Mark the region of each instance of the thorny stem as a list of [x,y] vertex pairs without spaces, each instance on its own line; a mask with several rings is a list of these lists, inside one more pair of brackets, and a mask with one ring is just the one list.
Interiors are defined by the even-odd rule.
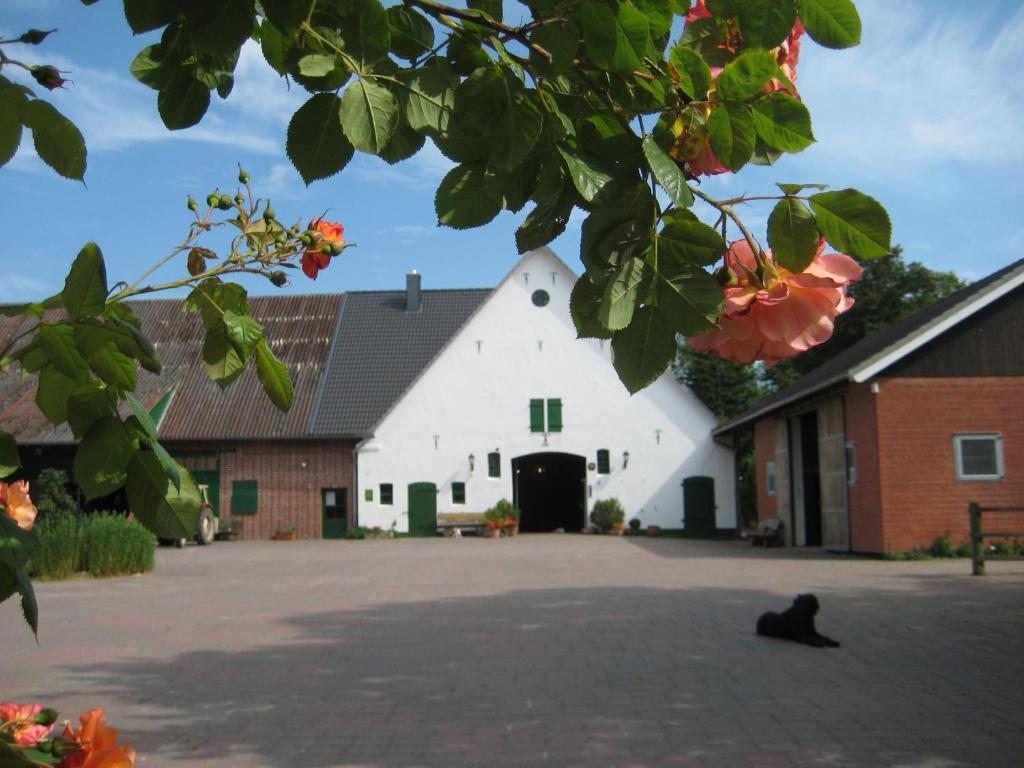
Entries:
[[444,17],[456,18],[490,28],[522,43],[550,63],[553,59],[552,54],[542,47],[531,41],[521,28],[512,27],[502,22],[493,20],[482,13],[455,8],[438,3],[433,0],[402,0],[405,6],[418,8],[447,26],[451,26],[449,19],[447,24]]
[[732,220],[740,230],[759,263],[763,263],[763,256],[761,248],[734,210],[725,202],[719,201],[711,197],[695,186],[687,185],[690,189],[692,193],[713,207]]

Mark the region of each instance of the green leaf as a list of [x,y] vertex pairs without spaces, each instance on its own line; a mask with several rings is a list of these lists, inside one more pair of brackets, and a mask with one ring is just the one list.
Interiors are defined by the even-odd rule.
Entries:
[[346,52],[361,62],[364,69],[386,57],[390,46],[390,34],[387,14],[379,0],[346,0],[341,6],[342,12],[340,30],[345,46]]
[[171,81],[172,70],[164,66],[164,62],[159,58],[160,50],[160,45],[152,45],[144,48],[137,54],[130,66],[130,72],[138,81],[158,91],[168,87]]
[[595,158],[585,153],[565,147],[559,145],[558,150],[565,162],[574,185],[582,198],[589,202],[593,201],[612,177]]
[[753,114],[753,124],[758,136],[768,145],[777,149],[788,152],[800,152],[815,141],[812,130],[810,113],[802,102],[783,92],[776,92],[752,104]]
[[500,205],[487,195],[485,184],[485,167],[481,164],[463,164],[455,167],[445,176],[438,188],[435,198],[435,208],[440,224],[457,229],[463,229],[480,226],[492,220],[500,212]]
[[612,340],[613,364],[621,380],[630,393],[634,394],[649,385],[663,373],[676,355],[675,332],[662,315],[653,308],[645,306],[637,310],[629,327],[616,333]]
[[33,587],[26,568],[22,567],[17,570],[17,580],[18,588],[21,598],[21,605],[23,616],[35,635],[38,637],[38,606]]
[[599,1],[581,3],[579,12],[582,29],[582,36],[586,49],[586,54],[590,61],[602,69],[610,69],[616,47],[617,35],[615,16],[612,10],[605,4]]
[[167,538],[191,538],[195,535],[201,504],[200,495],[194,479],[182,466],[177,466],[181,481],[180,489],[175,488],[155,455],[148,452],[137,452],[128,464],[128,478],[125,485],[129,504],[139,521],[158,537]]
[[20,144],[22,129],[21,107],[25,102],[24,96],[4,78],[0,78],[0,166],[5,165],[15,154]]
[[297,26],[306,18],[310,5],[309,0],[261,0],[261,4],[268,20],[279,29],[286,29]]
[[137,445],[123,422],[114,416],[98,420],[87,431],[75,453],[74,466],[75,479],[89,500],[110,494],[122,487],[128,477],[127,470],[129,462],[137,451]]
[[779,46],[789,35],[797,19],[797,10],[794,0],[745,0],[738,6],[738,21],[745,43],[751,47],[759,47],[769,49]]
[[157,427],[151,415],[131,393],[126,393],[126,398],[136,419],[142,427],[145,433],[147,441],[170,479],[176,490],[180,490],[181,484],[181,476],[178,470],[178,466],[173,460],[170,455],[160,443],[157,436]]
[[646,15],[629,3],[619,3],[615,16],[615,27],[616,41],[611,63],[612,69],[628,75],[637,70],[645,70],[644,57],[653,52],[648,21]]
[[288,156],[307,185],[317,179],[327,178],[341,171],[353,156],[355,150],[343,131],[340,119],[341,100],[333,92],[313,95],[292,117],[287,130],[286,149]]
[[388,143],[397,124],[399,114],[398,101],[389,90],[375,83],[364,80],[357,80],[350,85],[343,96],[340,108],[341,123],[345,133],[356,149],[372,154],[378,154]]
[[601,323],[599,316],[605,297],[605,287],[595,284],[585,275],[576,281],[570,296],[570,313],[577,331],[577,338],[590,338],[609,339],[613,337],[613,332],[609,330]]
[[263,327],[249,315],[241,315],[227,309],[223,316],[224,322],[230,342],[239,355],[243,363],[247,363],[257,343],[262,339],[264,334]]
[[860,44],[861,22],[858,12],[852,0],[798,0],[799,4],[800,17],[810,37],[824,47],[838,49],[852,47]]
[[725,101],[744,101],[754,98],[778,72],[778,65],[773,55],[768,51],[761,49],[752,49],[743,53],[732,62],[728,64],[718,77],[716,83],[716,92],[719,99]]
[[66,279],[61,295],[64,305],[71,317],[76,319],[97,316],[103,312],[108,291],[105,264],[99,246],[91,242],[83,247],[77,256]]
[[176,130],[187,128],[197,124],[205,114],[210,104],[210,91],[207,86],[194,79],[183,80],[160,92],[158,96],[158,111],[167,129]]
[[659,271],[655,274],[654,291],[657,311],[675,332],[690,336],[703,332],[712,326],[720,313],[723,301],[722,290],[713,276],[687,262],[675,262],[670,258],[662,257],[659,264]]
[[49,103],[42,100],[37,99],[26,102],[21,109],[23,123],[31,129],[35,148],[40,158],[62,177],[81,181],[84,177],[87,161],[87,152],[84,139],[76,126]]
[[72,326],[65,324],[52,325],[48,324],[39,325],[38,337],[41,345],[50,361],[56,369],[69,378],[77,382],[85,382],[89,377],[90,373],[88,363],[79,351]]
[[127,321],[116,319],[115,324],[129,334],[134,339],[134,350],[132,354],[138,359],[143,368],[152,373],[159,375],[162,371],[162,366],[156,349],[152,342],[146,337],[139,326]]
[[804,190],[812,188],[823,191],[828,189],[828,185],[822,184],[816,184],[812,183],[806,184],[777,183],[777,185],[782,192],[787,195],[797,195]]
[[569,20],[556,24],[550,24],[535,29],[530,36],[531,42],[551,54],[551,62],[531,48],[530,55],[531,66],[542,77],[555,78],[563,74],[568,70],[576,56],[579,44],[579,29]]
[[173,21],[178,13],[178,0],[124,0],[124,14],[129,26],[136,35],[163,27]]
[[112,330],[106,327],[80,324],[75,326],[75,338],[80,350],[94,373],[110,386],[122,391],[134,391],[137,381],[137,371],[134,359],[126,355],[119,350]]
[[209,376],[221,389],[225,389],[241,375],[245,368],[245,364],[229,339],[225,325],[222,321],[208,327],[202,350],[202,357]]
[[677,45],[672,50],[670,56],[670,63],[679,79],[678,85],[691,99],[702,100],[706,97],[712,82],[712,76],[710,68],[701,56],[691,48],[684,45]]
[[406,85],[401,92],[402,109],[405,120],[412,129],[419,131],[442,132],[447,130],[451,110],[455,102],[455,92],[454,87],[458,82],[458,76],[439,60],[435,61],[419,69],[404,71],[399,79]]
[[46,365],[39,371],[37,391],[35,401],[40,410],[53,425],[58,425],[66,421],[68,417],[68,400],[77,383],[60,373],[53,365]]
[[727,245],[717,231],[702,222],[691,220],[679,220],[666,224],[657,235],[659,254],[665,253],[671,258],[697,266],[711,265],[718,261],[725,253]]
[[238,50],[252,32],[256,21],[254,4],[253,0],[217,0],[217,2],[195,2],[186,4],[182,11],[188,18],[188,28],[189,36],[194,47],[199,50],[214,54],[229,54]]
[[510,85],[511,91],[507,105],[494,127],[490,156],[490,165],[499,170],[511,170],[519,166],[534,149],[543,127],[543,121],[540,110],[529,91],[522,88],[517,81],[512,81]]
[[434,44],[434,35],[433,28],[428,20],[420,13],[413,9],[398,5],[390,7],[386,10],[390,33],[390,45],[391,51],[401,58],[411,60],[418,58],[431,50]]
[[0,518],[0,567],[5,567],[15,574],[19,569],[24,568],[35,552],[38,546],[38,539],[34,533],[21,529],[13,519],[4,513]]
[[790,271],[796,273],[803,272],[815,256],[819,243],[818,230],[812,213],[802,201],[792,197],[786,197],[777,203],[768,220],[767,232],[769,245],[777,262]]
[[724,104],[712,110],[707,122],[707,130],[712,150],[718,159],[730,170],[737,171],[745,165],[752,156],[756,139],[755,128],[755,120],[745,106],[733,104]]
[[817,193],[810,198],[811,207],[815,215],[818,229],[828,242],[840,252],[862,259],[870,259],[891,253],[891,221],[884,207],[874,199],[854,189],[845,189],[837,191]]
[[388,144],[380,153],[380,158],[392,165],[412,157],[425,145],[425,136],[417,132],[404,123],[399,122]]
[[298,70],[302,75],[312,77],[321,77],[331,72],[335,69],[336,63],[335,57],[331,55],[315,54],[310,54],[301,58],[298,63]]
[[606,287],[598,316],[599,321],[604,327],[613,332],[624,329],[630,324],[639,301],[642,287],[648,277],[646,264],[642,258],[632,257],[624,260]]
[[76,387],[70,395],[67,401],[67,420],[75,438],[80,440],[92,425],[102,418],[115,416],[117,412],[117,402],[111,391],[93,379],[90,383]]
[[20,459],[17,444],[13,436],[5,431],[0,430],[0,478],[6,477],[12,474],[20,465]]
[[649,134],[643,139],[643,151],[656,180],[669,195],[675,205],[682,208],[686,208],[693,205],[694,199],[692,193],[686,184],[686,180],[678,164],[659,147],[653,136]]
[[293,400],[293,388],[287,368],[273,353],[265,338],[261,338],[256,346],[257,375],[267,395],[275,406],[283,412],[287,412],[291,407]]
[[539,203],[526,218],[515,234],[518,253],[522,254],[548,244],[565,230],[577,199],[575,190],[571,187],[558,194]]

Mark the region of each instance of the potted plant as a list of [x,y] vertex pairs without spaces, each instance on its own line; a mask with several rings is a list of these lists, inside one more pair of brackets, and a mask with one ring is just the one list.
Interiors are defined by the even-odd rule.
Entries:
[[486,537],[496,538],[500,537],[505,524],[505,515],[496,506],[487,510],[484,514],[484,518],[486,526],[484,531]]
[[273,534],[273,540],[282,541],[289,541],[297,539],[297,531],[295,527],[278,527]]
[[513,504],[506,499],[502,499],[495,505],[494,510],[501,516],[502,522],[502,531],[505,536],[514,536],[518,534],[520,512]]
[[620,502],[614,498],[595,501],[590,517],[591,523],[602,533],[616,533],[620,535],[624,528],[625,514]]
[[657,525],[648,525],[646,530],[648,536],[655,537],[659,535],[661,531],[661,527]]

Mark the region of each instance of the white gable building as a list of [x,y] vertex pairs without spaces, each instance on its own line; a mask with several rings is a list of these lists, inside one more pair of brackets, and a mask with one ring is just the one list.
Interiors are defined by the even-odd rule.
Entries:
[[[428,533],[433,514],[449,512],[482,512],[503,498],[516,502],[522,512],[521,531],[580,530],[587,525],[587,514],[596,500],[617,497],[629,517],[666,529],[699,528],[736,529],[734,463],[732,452],[711,439],[717,420],[693,393],[668,372],[639,394],[630,396],[611,365],[609,342],[577,339],[568,303],[576,275],[546,247],[526,254],[507,277],[482,303],[356,447],[356,521],[363,526],[395,527],[399,532]],[[684,508],[684,480],[691,509]]]

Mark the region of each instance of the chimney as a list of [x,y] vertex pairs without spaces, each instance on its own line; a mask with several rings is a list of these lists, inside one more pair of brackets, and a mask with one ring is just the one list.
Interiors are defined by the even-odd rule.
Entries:
[[414,269],[406,275],[406,312],[413,312],[419,311],[421,307],[421,275]]

